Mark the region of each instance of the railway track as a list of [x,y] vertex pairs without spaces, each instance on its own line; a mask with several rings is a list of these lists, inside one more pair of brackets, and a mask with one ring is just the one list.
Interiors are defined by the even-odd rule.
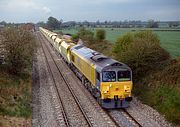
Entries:
[[[45,54],[45,52],[42,45],[42,40],[39,36],[38,34],[37,37],[39,41],[42,48],[42,50],[45,56],[47,67],[50,74],[50,76],[53,81],[54,86],[55,90],[55,93],[52,95],[54,99],[57,94],[58,100],[61,102],[58,104],[60,107],[60,108],[63,118],[63,122],[59,122],[61,123],[58,125],[70,127],[67,117],[66,113],[64,109],[65,109],[65,107],[62,102],[62,100],[59,93],[57,89],[57,85],[53,76],[53,74],[50,68],[50,66],[48,62],[47,58]],[[60,117],[59,119],[61,119]]]
[[[54,72],[52,68],[55,68],[53,67],[52,66],[53,63],[55,67],[56,65],[56,71],[57,69],[59,74],[56,74],[59,75],[60,75],[62,79],[61,85],[63,81],[67,87],[68,88],[76,103],[78,108],[79,108],[80,113],[81,111],[81,117],[82,115],[83,116],[85,121],[83,121],[83,126],[87,126],[92,127],[93,125],[88,117],[84,111],[78,100],[76,95],[74,94],[72,89],[69,85],[65,78],[64,78],[62,74],[58,68],[58,67],[51,53],[47,47],[48,46],[42,43],[43,38],[42,35],[39,35],[42,48],[45,55],[46,60],[48,68],[52,77],[53,83],[54,81],[54,86],[57,92],[58,97],[60,101],[60,104],[63,117],[65,125],[66,126],[68,127],[73,126],[77,126],[79,125],[75,124],[77,122],[71,121],[72,117],[70,120],[68,113],[65,103],[63,101],[62,94],[61,96],[59,90],[58,86],[59,87],[56,79],[57,79],[57,76],[55,77],[53,74]],[[82,123],[82,118],[83,120],[82,116],[81,119],[78,123]],[[51,63],[49,62],[50,60],[51,62]],[[75,115],[74,117],[76,118]],[[75,112],[74,114],[76,114]],[[80,126],[82,126],[81,124]]]
[[125,109],[122,109],[122,111],[124,111],[128,116],[130,118],[134,121],[134,123],[140,127],[142,127],[142,125],[135,119],[133,119],[135,118],[131,116],[129,112]]
[[[41,43],[42,39],[44,43],[46,40],[46,43],[42,44],[42,43],[40,44],[42,45],[44,54],[48,54],[45,52],[48,52],[53,62],[58,70],[59,73],[66,85],[71,94],[76,102],[77,106],[78,104],[79,109],[83,115],[86,121],[87,125],[91,127],[93,126],[97,126],[92,119],[92,117],[87,115],[87,113],[88,112],[84,111],[83,107],[80,102],[79,99],[75,93],[71,85],[67,80],[67,78],[61,71],[63,70],[60,70],[59,66],[57,64],[56,58],[55,60],[53,54],[50,50],[50,48],[51,48],[47,39],[46,37],[45,39],[43,35],[38,35],[41,37]],[[55,79],[52,75],[53,78],[53,81],[57,90],[58,96],[58,97],[61,101],[62,108],[63,112],[63,117],[66,124],[66,126],[72,126],[69,123],[68,117],[65,110],[65,106],[64,106],[58,91],[58,87],[56,83]],[[134,121],[132,122],[136,125],[134,126],[142,127],[128,112],[124,109],[125,110],[117,110],[118,112],[122,112],[126,113],[129,118],[131,122]],[[113,123],[112,127],[113,126],[118,126],[118,127],[123,124],[119,124],[115,118],[106,111],[105,111]],[[98,107],[96,103],[93,103],[93,101],[89,98],[90,100],[93,104],[98,110],[99,106],[98,104]],[[59,54],[56,54],[58,52],[53,52],[55,53],[57,57],[59,57]],[[48,64],[49,71],[50,69],[51,71],[49,63]],[[48,59],[46,55],[46,61],[48,62]],[[84,91],[83,88],[82,91]],[[100,112],[103,114],[101,111]],[[67,66],[66,64],[65,66]],[[52,74],[52,70],[51,73]],[[100,110],[102,110],[101,108]],[[107,119],[106,117],[105,119]],[[81,85],[82,87],[82,84]],[[103,118],[103,115],[102,116]]]
[[142,127],[142,125],[132,116],[130,114],[126,109],[109,109],[111,110],[107,110],[107,112],[112,118],[113,119],[120,125],[123,127],[128,127],[126,126],[131,127]]

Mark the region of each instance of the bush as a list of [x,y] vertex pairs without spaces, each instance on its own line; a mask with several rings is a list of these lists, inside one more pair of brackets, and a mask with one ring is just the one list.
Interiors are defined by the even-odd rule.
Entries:
[[5,55],[5,60],[8,66],[9,70],[11,74],[19,74],[25,70],[23,69],[27,69],[26,68],[31,66],[32,64],[32,57],[34,50],[35,41],[34,37],[30,32],[22,30],[23,29],[7,28],[5,29],[4,29],[2,34],[3,36],[3,42],[2,42],[4,46],[6,52]]
[[77,34],[73,34],[72,37],[73,41],[78,42],[79,38],[79,35]]
[[131,33],[127,33],[127,34],[123,36],[118,38],[114,45],[113,50],[115,56],[119,59],[120,59],[122,51],[123,52],[125,52],[130,44],[131,43],[132,43],[134,39],[134,35]]
[[96,39],[99,41],[103,41],[106,37],[106,31],[103,29],[97,29],[96,32]]
[[[83,44],[89,48],[93,49],[94,50],[104,54],[108,56],[112,55],[112,43],[111,43],[107,41],[99,41],[95,39],[94,38],[94,33],[92,31],[88,30],[84,29],[86,28],[81,28],[78,32],[78,34],[79,38],[83,40]],[[100,33],[103,31],[101,30],[100,30]],[[100,35],[102,34],[100,34],[98,34]],[[101,38],[102,40],[102,37]]]
[[136,84],[136,88],[134,89],[134,93],[139,96],[142,101],[147,104],[158,110],[160,113],[164,114],[167,119],[172,122],[178,124],[180,124],[180,106],[179,108],[180,102],[180,78],[179,74],[180,70],[180,60],[176,60],[176,62],[168,65],[162,70],[150,75],[147,77],[141,80],[140,80],[138,84]]
[[115,58],[129,65],[133,71],[133,75],[135,80],[137,80],[143,77],[143,76],[147,76],[150,72],[153,72],[161,68],[162,68],[162,66],[166,64],[170,57],[168,52],[166,51],[162,48],[160,46],[159,40],[156,34],[152,33],[152,31],[145,31],[143,32],[133,33],[129,33],[117,39],[117,40],[114,46],[113,51]]
[[88,44],[86,45],[89,45],[94,42],[94,33],[92,31],[88,30],[84,29],[86,28],[81,28],[78,32],[78,34],[79,38],[80,38]]
[[[141,85],[141,82],[140,84],[137,84],[142,86],[141,88],[138,89],[141,90],[141,95],[140,93],[138,97],[143,101],[143,103],[147,104],[152,107],[158,110],[161,114],[165,115],[165,116],[169,121],[174,123],[178,125],[180,124],[180,107],[179,109],[180,101],[180,95],[179,86],[180,84],[175,84],[177,85],[171,84],[161,83],[157,81],[156,82],[156,88],[149,88],[144,84],[143,84],[144,86]],[[145,89],[142,87],[147,87]]]
[[154,86],[156,84],[155,82],[157,81],[162,82],[168,84],[176,84],[180,83],[180,59],[175,59],[176,62],[174,63],[173,64],[171,60],[171,64],[170,62],[169,65],[168,65],[161,71],[151,75],[150,74],[147,83],[151,81],[151,82]]

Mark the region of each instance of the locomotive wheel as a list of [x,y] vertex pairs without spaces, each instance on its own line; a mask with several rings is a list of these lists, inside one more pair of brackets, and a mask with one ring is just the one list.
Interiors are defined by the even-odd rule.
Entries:
[[85,80],[84,75],[81,80],[83,85],[85,85]]
[[86,89],[88,89],[88,83],[87,82],[84,84]]

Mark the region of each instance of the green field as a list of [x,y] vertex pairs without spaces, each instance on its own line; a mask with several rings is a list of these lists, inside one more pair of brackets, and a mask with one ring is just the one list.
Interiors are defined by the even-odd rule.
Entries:
[[[173,29],[167,29],[167,30],[168,31],[164,31],[165,29],[148,29],[149,30],[154,30],[155,33],[159,36],[161,44],[161,46],[167,50],[172,56],[173,57],[180,57],[180,31],[170,31]],[[143,29],[133,28],[104,28],[106,31],[106,39],[112,42],[115,42],[118,37],[123,35],[127,33],[127,32],[138,31]],[[62,32],[65,33],[75,34],[78,30],[79,29],[63,29]],[[93,31],[94,31],[97,29],[95,28],[89,28]],[[159,30],[163,30],[162,31],[161,31]]]

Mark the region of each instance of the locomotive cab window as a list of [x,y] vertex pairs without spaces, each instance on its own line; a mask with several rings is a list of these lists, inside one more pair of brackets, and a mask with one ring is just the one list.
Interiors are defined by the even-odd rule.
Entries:
[[115,82],[116,80],[116,75],[115,71],[104,71],[102,74],[103,82]]
[[118,81],[130,81],[131,79],[131,75],[130,71],[118,71]]

